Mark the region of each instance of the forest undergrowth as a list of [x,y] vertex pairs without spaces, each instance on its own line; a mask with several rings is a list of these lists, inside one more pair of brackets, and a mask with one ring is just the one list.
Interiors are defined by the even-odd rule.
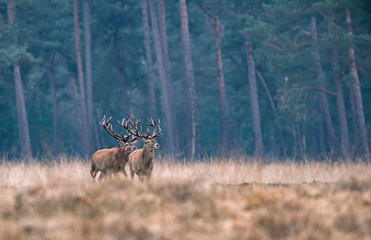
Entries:
[[95,182],[90,175],[90,162],[79,159],[71,159],[59,156],[56,160],[45,163],[35,162],[11,162],[6,159],[0,160],[0,239],[263,239],[371,239],[371,163],[353,162],[330,163],[311,161],[304,163],[287,162],[261,163],[252,159],[210,159],[200,162],[179,162],[168,159],[156,160],[151,181],[147,183],[140,183],[137,177],[132,181],[121,175],[107,179],[101,183]]

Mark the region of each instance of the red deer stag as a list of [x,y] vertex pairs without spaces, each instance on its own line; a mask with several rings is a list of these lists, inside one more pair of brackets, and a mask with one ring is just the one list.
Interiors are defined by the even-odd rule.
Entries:
[[[124,127],[127,130],[133,135],[137,137],[141,138],[144,144],[143,148],[133,151],[129,156],[129,163],[131,178],[133,179],[135,173],[139,178],[142,182],[146,176],[148,181],[150,180],[153,167],[154,150],[159,148],[159,144],[153,139],[161,135],[160,121],[159,119],[157,124],[152,118],[148,118],[148,126],[154,127],[152,135],[147,127],[147,135],[145,135],[141,132],[138,132],[138,124],[140,123],[140,119],[136,121],[133,115],[129,118],[125,125],[125,118],[120,125]],[[127,122],[130,122],[131,126],[128,126]]]
[[[106,149],[102,149],[97,151],[92,155],[91,160],[92,163],[90,172],[93,179],[94,179],[100,170],[101,174],[98,179],[98,181],[102,180],[107,174],[114,174],[120,172],[127,176],[125,169],[126,164],[128,161],[129,154],[136,149],[135,144],[137,137],[133,137],[130,141],[131,132],[127,132],[127,135],[120,135],[113,132],[112,125],[109,123],[112,118],[111,116],[107,121],[105,116],[104,116],[100,125],[113,137],[119,141],[119,146],[114,148]],[[124,124],[124,118],[123,121]]]

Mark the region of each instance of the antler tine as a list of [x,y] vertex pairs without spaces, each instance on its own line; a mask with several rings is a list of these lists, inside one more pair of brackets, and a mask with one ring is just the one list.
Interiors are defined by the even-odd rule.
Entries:
[[131,126],[134,131],[137,132],[138,126],[140,122],[140,120],[136,120],[134,115],[132,113],[129,119],[128,117],[128,120],[132,126]]
[[[146,125],[150,126],[154,127],[154,128],[153,132],[151,136],[149,136],[149,131],[147,128],[148,133],[148,137],[149,137],[153,138],[158,136],[161,135],[160,121],[158,118],[158,125],[155,120],[152,119],[154,118],[148,118],[148,124]],[[157,129],[157,133],[156,131]]]
[[[131,141],[131,142],[135,140],[136,140],[137,137],[141,137],[137,130],[137,125],[139,124],[139,120],[137,121],[135,121],[134,115],[131,114],[131,115],[127,120],[123,119],[121,123],[119,121],[119,123],[122,127],[126,129],[126,130],[130,135],[134,136]],[[130,127],[129,125],[130,123]]]
[[128,141],[130,137],[133,134],[127,130],[127,122],[126,122],[124,117],[121,123],[119,123],[121,122],[117,120],[118,124],[124,128],[126,129],[127,135],[123,135],[124,141],[125,142],[130,142],[136,139],[133,139],[129,141]]
[[109,121],[113,118],[110,116],[108,120],[106,120],[106,116],[104,115],[102,119],[102,122],[100,122],[100,126],[101,124],[104,128],[104,126],[108,126],[109,125]]
[[132,114],[126,119],[124,118],[119,124],[126,129],[128,133],[129,133],[133,136],[135,136],[132,141],[136,139],[137,137],[149,139],[147,138],[153,138],[158,136],[161,134],[160,121],[158,119],[158,123],[151,118],[148,118],[148,122],[147,125],[155,128],[151,135],[151,133],[149,129],[147,127],[147,131],[146,136],[143,132],[142,126],[140,126],[140,131],[138,131],[138,126],[141,121],[140,120],[136,120],[134,115]]
[[155,123],[153,119],[148,117],[147,119],[148,123],[147,124],[148,126],[152,126],[155,127]]
[[102,122],[99,124],[103,126],[103,127],[110,135],[118,140],[122,141],[126,141],[126,138],[124,136],[117,134],[114,132],[113,131],[112,125],[109,123],[112,118],[111,115],[107,120],[105,114],[102,119]]

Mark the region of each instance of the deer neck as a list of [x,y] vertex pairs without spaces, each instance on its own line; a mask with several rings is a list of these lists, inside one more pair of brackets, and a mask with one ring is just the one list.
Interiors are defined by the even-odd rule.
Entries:
[[118,147],[117,156],[119,157],[123,157],[125,154],[126,153],[124,148],[122,147]]
[[146,161],[151,161],[154,157],[154,149],[145,144],[143,148],[143,160]]

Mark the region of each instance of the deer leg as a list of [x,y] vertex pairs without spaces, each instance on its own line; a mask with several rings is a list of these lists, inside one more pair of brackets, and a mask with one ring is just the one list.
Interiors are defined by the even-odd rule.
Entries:
[[140,182],[143,182],[145,177],[145,176],[142,175],[138,175]]
[[103,180],[106,175],[106,170],[101,170],[101,173],[98,179],[98,181],[99,181]]
[[131,164],[129,164],[130,170],[131,179],[133,180],[134,176],[134,171]]
[[125,168],[121,169],[120,171],[124,176],[125,174],[126,179],[128,176],[126,172]]
[[98,171],[96,168],[96,167],[93,163],[91,167],[90,173],[93,179],[95,179],[96,175]]
[[149,181],[151,177],[151,172],[148,172],[146,176],[147,176],[147,180]]

